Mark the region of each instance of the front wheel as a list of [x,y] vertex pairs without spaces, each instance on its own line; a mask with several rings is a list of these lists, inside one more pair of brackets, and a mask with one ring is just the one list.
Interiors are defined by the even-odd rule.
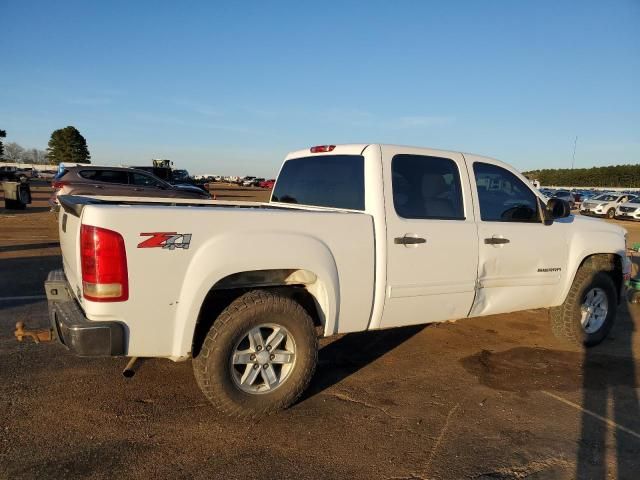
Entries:
[[296,302],[290,298],[264,291],[255,290],[240,297],[230,304],[214,322],[204,341],[201,351],[193,361],[194,374],[197,382],[207,399],[217,408],[225,414],[238,417],[255,417],[271,414],[286,408],[295,402],[307,387],[316,367],[318,346],[314,324],[308,313]]
[[613,219],[615,216],[615,209],[612,208],[608,210],[606,215],[608,219]]
[[616,316],[617,298],[615,285],[611,278],[605,271],[594,271],[588,268],[580,268],[565,301],[562,305],[551,310],[551,319],[553,332],[555,336],[575,344],[588,347],[597,345],[605,339],[612,327]]

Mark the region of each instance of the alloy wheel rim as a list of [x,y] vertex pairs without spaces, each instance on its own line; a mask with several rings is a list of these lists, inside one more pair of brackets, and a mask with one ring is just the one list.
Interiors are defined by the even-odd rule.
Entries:
[[296,347],[294,338],[284,326],[273,323],[266,323],[252,328],[241,336],[233,349],[230,360],[230,368],[235,385],[241,390],[247,393],[254,394],[269,393],[282,385],[288,378],[293,370],[296,360]]
[[595,287],[588,291],[584,297],[581,307],[581,325],[586,334],[591,334],[597,332],[603,325],[606,319],[608,312],[608,300],[606,294],[603,289]]

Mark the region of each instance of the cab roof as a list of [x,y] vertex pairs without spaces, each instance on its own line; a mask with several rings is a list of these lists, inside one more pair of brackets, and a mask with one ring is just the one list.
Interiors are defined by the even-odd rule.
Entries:
[[[358,143],[356,144],[333,144],[313,146],[300,150],[289,152],[285,158],[285,160],[310,156],[315,155],[361,155],[367,147],[376,146],[403,149],[428,150],[432,153],[442,154],[444,156],[455,154],[459,154],[467,157],[471,157],[477,160],[488,159],[499,164],[506,166],[508,165],[496,159],[488,157],[460,151],[436,149],[425,146],[415,146],[391,144]],[[321,150],[313,153],[312,149],[321,148],[324,147],[330,147],[330,150]]]

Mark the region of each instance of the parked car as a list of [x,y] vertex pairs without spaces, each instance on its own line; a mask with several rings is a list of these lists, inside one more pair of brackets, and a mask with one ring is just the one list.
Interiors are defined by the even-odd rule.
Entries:
[[273,189],[273,187],[275,183],[275,179],[269,179],[261,182],[260,182],[259,186],[260,188],[269,189]]
[[71,167],[63,169],[56,175],[52,184],[54,191],[50,201],[50,205],[57,205],[59,195],[66,195],[124,196],[129,197],[145,197],[199,199],[211,199],[209,193],[202,189],[193,185],[173,185],[166,182],[145,171],[121,167],[108,167],[85,166],[81,167]]
[[582,203],[600,194],[598,192],[588,191],[584,191],[582,192],[582,196],[581,203]]
[[11,166],[2,166],[0,169],[0,189],[3,193],[5,208],[20,210],[25,209],[27,205],[32,202],[31,193],[29,182],[29,177],[24,174],[21,170]]
[[298,399],[311,380],[318,359],[318,329],[324,336],[550,307],[553,333],[580,346],[598,345],[610,331],[630,268],[623,229],[616,225],[571,217],[567,203],[559,199],[546,200],[517,170],[497,160],[465,153],[402,146],[360,145],[321,146],[289,153],[282,167],[269,204],[221,205],[211,202],[198,208],[173,200],[154,207],[64,195],[59,198],[64,212],[58,218],[64,270],[52,271],[45,285],[52,330],[71,351],[84,356],[163,357],[182,362],[191,357],[197,383],[210,402],[223,412],[234,416],[257,417],[284,409]]
[[9,179],[17,181],[25,181],[32,177],[31,170],[27,171],[26,169],[21,169],[14,166],[0,166],[0,179]]
[[595,196],[589,200],[583,201],[580,207],[580,214],[585,215],[603,216],[612,219],[615,217],[617,207],[622,204],[628,201],[632,201],[638,198],[634,195],[614,193],[604,193]]
[[40,170],[38,173],[38,178],[49,181],[49,180],[53,180],[54,178],[57,174],[57,172],[53,170]]
[[569,203],[571,208],[575,208],[575,198],[573,193],[567,190],[558,190],[553,194],[553,198],[558,198],[563,200]]
[[253,186],[254,181],[256,177],[251,176],[247,176],[241,179],[240,179],[238,183],[242,186],[246,187]]
[[631,196],[632,198],[628,201],[617,206],[615,214],[615,219],[626,220],[640,220],[640,197],[636,196]]

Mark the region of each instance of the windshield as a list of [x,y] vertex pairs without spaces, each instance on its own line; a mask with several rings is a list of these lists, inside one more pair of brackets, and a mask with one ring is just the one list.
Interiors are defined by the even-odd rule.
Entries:
[[594,200],[603,201],[609,202],[617,200],[618,197],[617,197],[613,195],[602,194],[595,197],[594,196]]

